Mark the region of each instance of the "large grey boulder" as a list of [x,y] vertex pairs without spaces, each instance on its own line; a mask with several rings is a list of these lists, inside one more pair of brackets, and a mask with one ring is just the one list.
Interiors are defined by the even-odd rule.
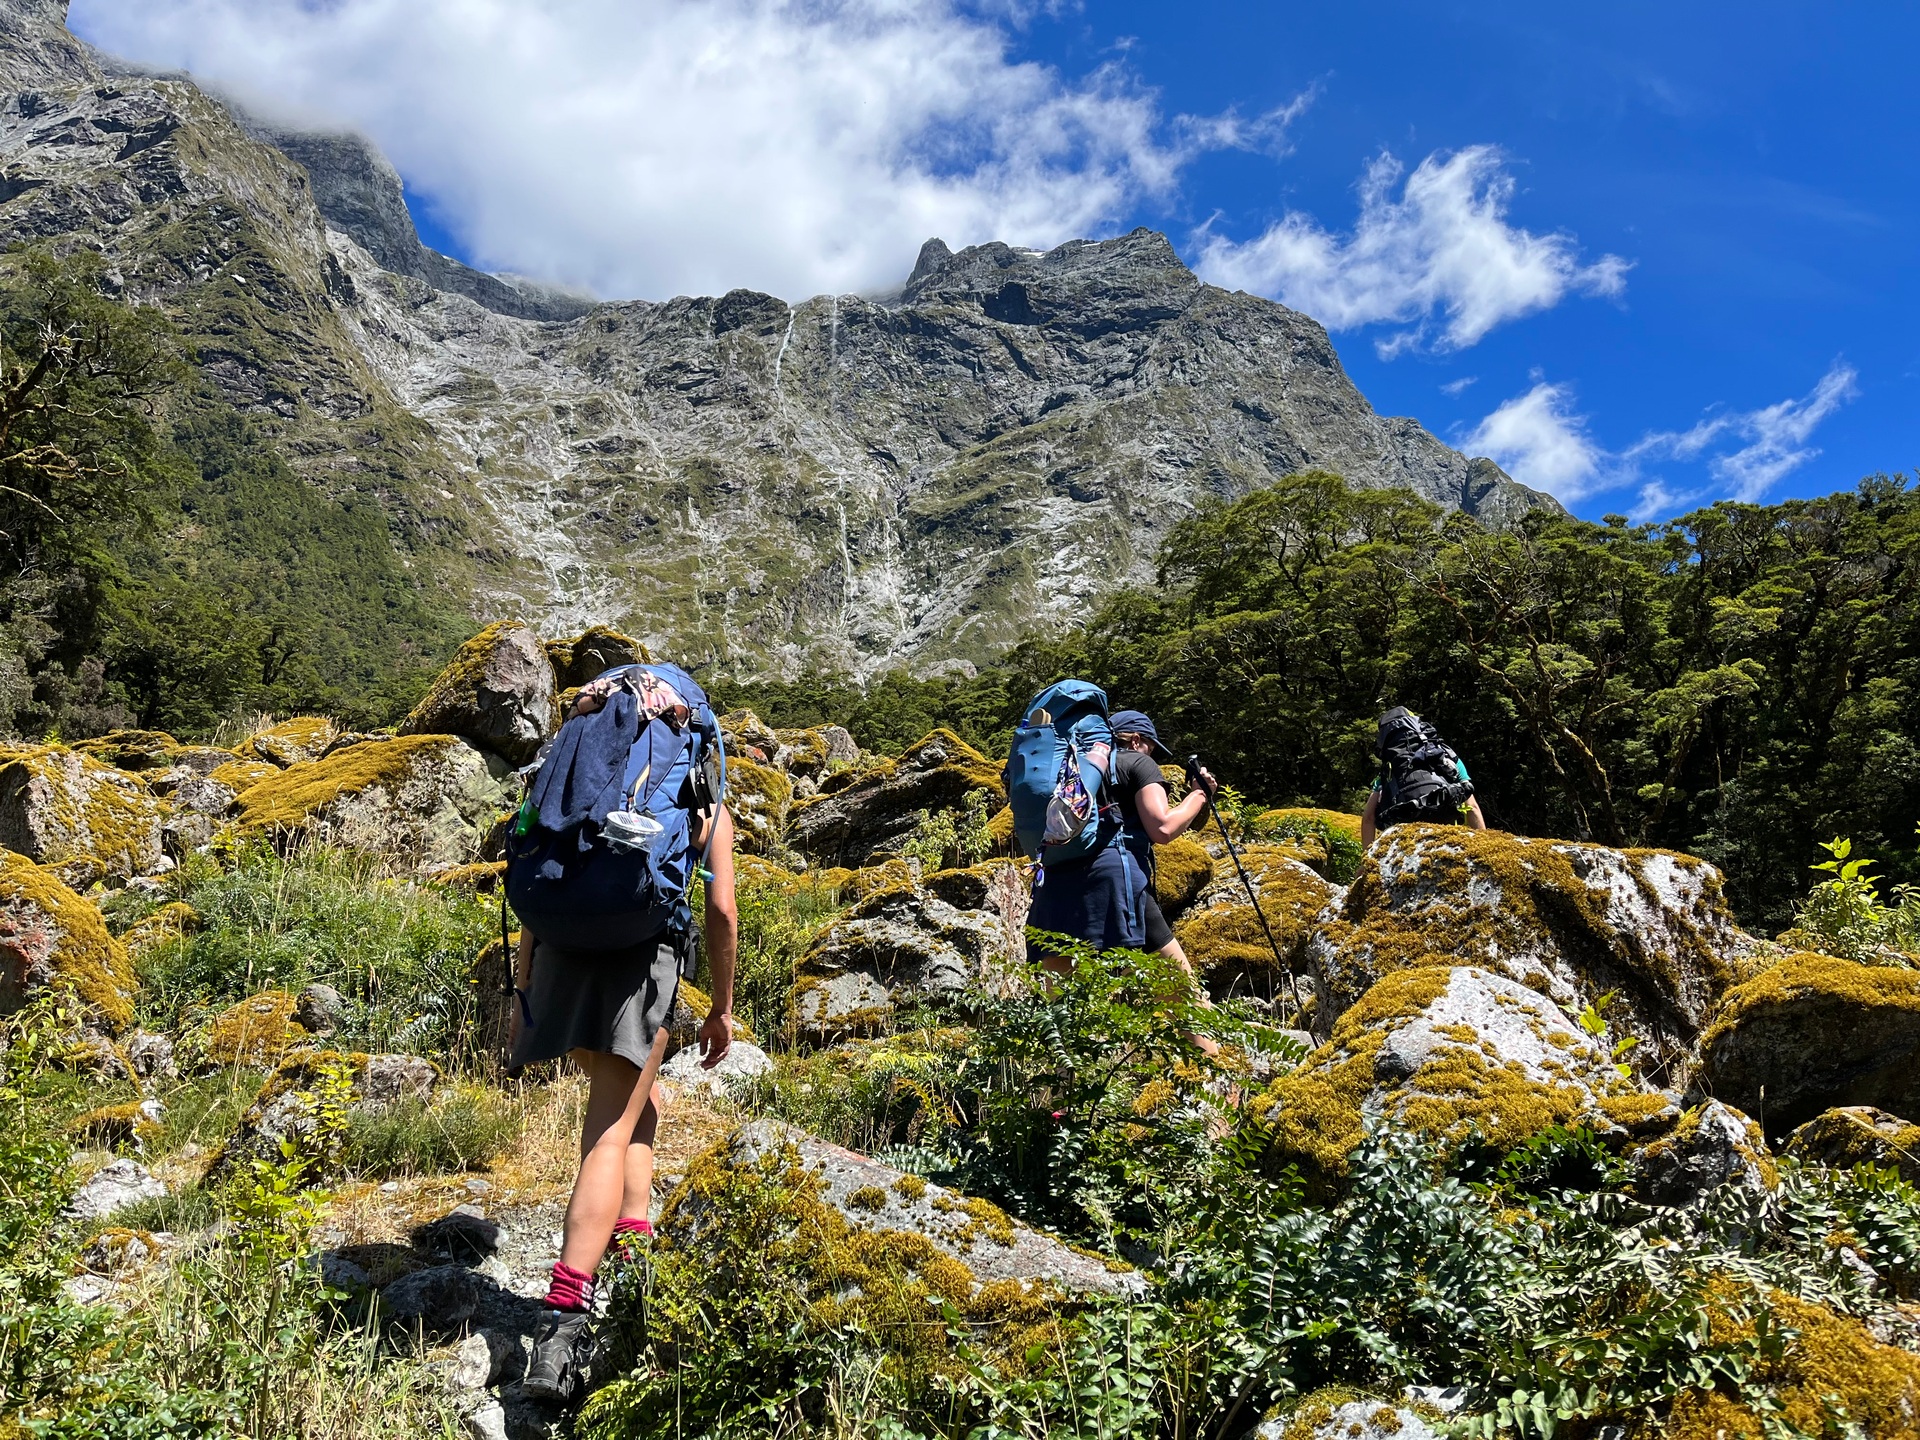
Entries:
[[1920,1184],[1920,1126],[1876,1107],[1862,1105],[1831,1108],[1792,1132],[1784,1153],[1799,1161],[1847,1171],[1863,1164],[1896,1171],[1910,1183]]
[[680,1048],[661,1066],[661,1078],[671,1085],[690,1092],[725,1096],[736,1082],[744,1082],[772,1072],[775,1064],[763,1049],[748,1041],[735,1039],[719,1063],[710,1068],[703,1065],[698,1047],[691,1045]]
[[1697,1086],[1702,1094],[1717,1096],[1755,1116],[1769,1135],[1779,1137],[1835,1106],[1874,1106],[1910,1121],[1920,1121],[1920,971],[1864,964],[1812,953],[1789,956],[1731,992],[1702,1042]]
[[455,735],[518,766],[531,760],[545,739],[557,729],[554,668],[543,643],[531,629],[502,623],[492,625],[468,641],[398,728],[401,735]]
[[1651,1142],[1634,1154],[1633,1165],[1640,1192],[1654,1203],[1679,1207],[1699,1205],[1727,1185],[1760,1197],[1777,1185],[1778,1173],[1759,1127],[1743,1113],[1714,1099],[1687,1113],[1669,1134]]
[[1427,965],[1473,964],[1538,989],[1571,1014],[1606,992],[1614,997],[1606,1016],[1616,1037],[1639,1040],[1630,1060],[1641,1073],[1672,1086],[1685,1081],[1697,1041],[1760,945],[1737,927],[1725,901],[1720,874],[1703,860],[1666,851],[1626,850],[1447,827],[1409,825],[1392,828],[1377,840],[1339,906],[1323,918],[1305,951],[1321,1001],[1313,1030],[1324,1039],[1347,1008],[1386,974]]
[[1374,1115],[1427,1134],[1447,1146],[1511,1147],[1550,1125],[1583,1123],[1614,1133],[1643,1131],[1679,1116],[1670,1096],[1648,1091],[1618,1071],[1610,1055],[1548,997],[1489,969],[1433,966],[1393,972],[1344,1013],[1330,1040],[1252,1102],[1271,1125],[1277,1157],[1295,1164],[1317,1188],[1336,1187],[1345,1177],[1348,1158]]
[[[985,908],[963,909],[939,897],[932,886],[938,881],[953,894],[965,890],[956,881],[972,877],[972,872],[945,872],[924,882],[914,881],[885,887],[863,898],[827,929],[797,964],[789,1009],[793,1024],[805,1039],[825,1041],[884,1030],[897,1007],[911,998],[958,992],[992,966],[1012,959],[1018,939],[997,912]],[[982,877],[981,892],[984,904],[987,881]]]
[[832,777],[819,796],[795,805],[788,814],[787,843],[819,865],[859,867],[874,857],[894,853],[916,829],[919,812],[959,807],[968,793],[983,788],[999,798],[1005,794],[1001,767],[943,728],[928,736],[895,760],[880,760],[866,770]]
[[163,829],[171,808],[154,795],[140,778],[60,745],[41,745],[0,752],[0,847],[59,870],[69,882],[80,888],[102,878],[125,880],[170,868]]
[[[771,1173],[771,1168],[795,1164],[806,1172],[812,1195],[853,1232],[902,1232],[926,1238],[935,1252],[965,1265],[973,1289],[1003,1281],[1050,1287],[1066,1297],[1144,1295],[1146,1282],[1134,1271],[1086,1254],[1012,1219],[987,1202],[970,1198],[829,1143],[776,1121],[762,1120],[740,1127],[708,1158],[726,1170]],[[704,1226],[721,1222],[702,1195],[703,1186],[688,1184],[675,1191],[662,1217],[660,1229],[676,1248],[699,1250]]]

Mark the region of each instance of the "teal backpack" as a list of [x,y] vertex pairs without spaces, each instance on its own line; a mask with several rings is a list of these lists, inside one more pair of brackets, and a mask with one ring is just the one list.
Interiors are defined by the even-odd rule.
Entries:
[[1028,703],[1013,737],[1006,777],[1016,839],[1021,852],[1047,865],[1087,858],[1119,837],[1121,823],[1113,785],[1114,736],[1108,721],[1109,701],[1101,687],[1079,680],[1065,680],[1045,688]]

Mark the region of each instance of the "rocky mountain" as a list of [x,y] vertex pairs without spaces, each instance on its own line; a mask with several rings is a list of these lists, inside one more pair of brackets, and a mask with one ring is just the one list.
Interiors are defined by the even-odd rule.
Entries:
[[358,137],[294,133],[236,113],[183,77],[147,74],[97,55],[65,31],[63,0],[0,0],[0,239],[100,248],[129,297],[166,306],[199,350],[201,370],[229,401],[263,419],[292,463],[314,485],[375,500],[411,570],[481,612],[519,611],[554,626],[612,622],[690,658],[756,672],[964,664],[999,652],[1033,627],[1063,624],[1116,582],[1143,577],[1167,529],[1209,496],[1236,496],[1297,468],[1324,465],[1362,486],[1402,486],[1498,525],[1549,500],[1449,448],[1412,420],[1377,416],[1346,375],[1322,326],[1276,303],[1202,284],[1155,232],[1069,243],[1045,254],[992,243],[955,252],[931,239],[897,294],[784,300],[758,293],[602,304],[466,268],[420,244],[392,166]]

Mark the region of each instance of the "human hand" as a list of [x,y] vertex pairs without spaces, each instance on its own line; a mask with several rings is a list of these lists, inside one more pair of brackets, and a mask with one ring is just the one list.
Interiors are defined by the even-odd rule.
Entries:
[[1209,800],[1213,799],[1219,787],[1219,782],[1204,766],[1196,765],[1194,772],[1194,782],[1207,796]]
[[733,1035],[732,1015],[717,1008],[710,1011],[698,1030],[698,1042],[702,1058],[701,1062],[702,1068],[712,1069],[723,1060],[731,1046]]

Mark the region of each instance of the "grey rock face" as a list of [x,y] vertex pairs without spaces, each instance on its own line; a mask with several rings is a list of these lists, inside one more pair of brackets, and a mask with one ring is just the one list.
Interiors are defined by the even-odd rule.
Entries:
[[317,1035],[331,1033],[346,1020],[346,1001],[335,988],[323,983],[316,983],[303,990],[298,998],[294,1019],[305,1029]]
[[449,1264],[414,1271],[391,1282],[380,1292],[381,1310],[389,1331],[408,1336],[419,1334],[431,1339],[459,1334],[474,1317],[481,1304],[481,1279],[464,1266]]
[[122,1158],[109,1163],[78,1188],[68,1206],[68,1213],[78,1219],[89,1220],[104,1219],[137,1203],[164,1198],[168,1192],[165,1184],[136,1162]]
[[482,749],[505,757],[512,765],[527,762],[556,727],[554,670],[540,637],[524,627],[496,631],[491,628],[469,642],[399,728],[400,735],[456,734]]
[[945,731],[938,731],[903,754],[892,768],[881,766],[789,811],[787,842],[817,864],[857,867],[896,849],[916,829],[918,812],[957,807],[974,788],[1001,790],[1000,767]]
[[731,1081],[755,1077],[773,1071],[774,1063],[764,1050],[749,1042],[735,1039],[719,1064],[711,1068],[703,1067],[697,1047],[682,1047],[662,1066],[661,1077],[672,1085],[692,1091],[725,1094]]
[[500,314],[533,321],[555,321],[575,318],[594,307],[592,298],[512,281],[474,270],[422,244],[406,204],[401,176],[370,141],[352,132],[303,131],[285,128],[230,105],[237,121],[252,138],[274,147],[305,168],[312,184],[314,202],[329,226],[350,236],[386,271],[420,280],[443,292],[464,296]]

